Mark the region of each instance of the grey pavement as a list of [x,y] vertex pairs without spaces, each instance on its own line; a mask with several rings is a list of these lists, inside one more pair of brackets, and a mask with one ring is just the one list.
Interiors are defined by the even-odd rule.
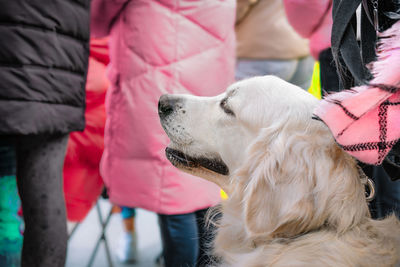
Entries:
[[[119,214],[113,214],[106,229],[106,237],[111,253],[112,262],[114,267],[156,267],[155,259],[161,251],[161,242],[158,224],[156,214],[144,210],[138,209],[136,214],[136,228],[138,239],[138,261],[134,264],[123,264],[118,262],[114,252],[117,246],[120,235],[122,232],[122,222]],[[96,209],[94,207],[85,219],[78,227],[71,237],[69,241],[67,256],[67,262],[66,267],[87,267],[90,257],[101,234],[101,227]],[[103,241],[99,248],[92,267],[109,267]],[[111,204],[106,200],[101,199],[99,202],[103,217],[105,217],[111,208]]]

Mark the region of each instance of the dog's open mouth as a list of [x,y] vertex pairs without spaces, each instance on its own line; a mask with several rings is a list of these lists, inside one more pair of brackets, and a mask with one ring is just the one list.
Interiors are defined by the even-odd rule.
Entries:
[[223,161],[219,159],[197,158],[191,157],[187,155],[180,151],[167,147],[165,151],[166,151],[166,155],[168,160],[175,166],[179,168],[183,167],[191,169],[202,167],[222,175],[228,175],[229,173],[228,167],[226,165]]

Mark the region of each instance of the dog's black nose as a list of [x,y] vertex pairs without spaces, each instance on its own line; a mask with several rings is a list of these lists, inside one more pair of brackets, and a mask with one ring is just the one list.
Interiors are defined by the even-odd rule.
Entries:
[[174,110],[174,106],[176,102],[176,99],[171,98],[171,96],[165,94],[161,96],[158,103],[158,113],[161,119],[171,114]]

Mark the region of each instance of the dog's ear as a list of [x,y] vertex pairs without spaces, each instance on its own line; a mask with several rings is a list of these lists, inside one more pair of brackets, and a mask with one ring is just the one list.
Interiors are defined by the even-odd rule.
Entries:
[[288,137],[282,133],[272,132],[265,128],[256,141],[249,150],[249,155],[247,165],[238,173],[241,177],[241,180],[248,180],[243,192],[244,214],[247,232],[252,236],[258,236],[262,235],[276,237],[285,237],[294,236],[307,230],[310,226],[314,213],[314,198],[312,192],[312,188],[315,184],[313,171],[310,168],[307,155],[302,154],[301,140],[294,136]]
[[[340,150],[325,131],[316,132],[309,127],[302,132],[285,129],[276,130],[264,129],[254,144],[250,147],[248,161],[238,174],[241,181],[246,181],[243,192],[243,199],[245,223],[248,234],[252,236],[291,237],[317,229],[327,223],[337,228],[345,229],[358,222],[365,213],[365,205],[359,201],[363,199],[361,186],[344,170],[353,168],[344,167],[340,165],[348,163],[340,155],[336,160],[331,157],[331,147],[335,147]],[[343,220],[343,216],[349,217]],[[319,134],[324,136],[315,136]],[[336,168],[342,169],[337,171]]]

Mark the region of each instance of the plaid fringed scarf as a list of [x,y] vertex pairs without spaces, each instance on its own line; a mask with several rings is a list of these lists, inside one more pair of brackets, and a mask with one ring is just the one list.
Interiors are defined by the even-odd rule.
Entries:
[[331,130],[338,144],[347,152],[361,161],[369,164],[380,165],[383,160],[391,149],[400,138],[400,21],[381,34],[377,52],[378,60],[371,65],[371,71],[375,78],[367,85],[352,88],[352,89],[329,95],[322,100],[314,112],[316,118],[322,120]]

